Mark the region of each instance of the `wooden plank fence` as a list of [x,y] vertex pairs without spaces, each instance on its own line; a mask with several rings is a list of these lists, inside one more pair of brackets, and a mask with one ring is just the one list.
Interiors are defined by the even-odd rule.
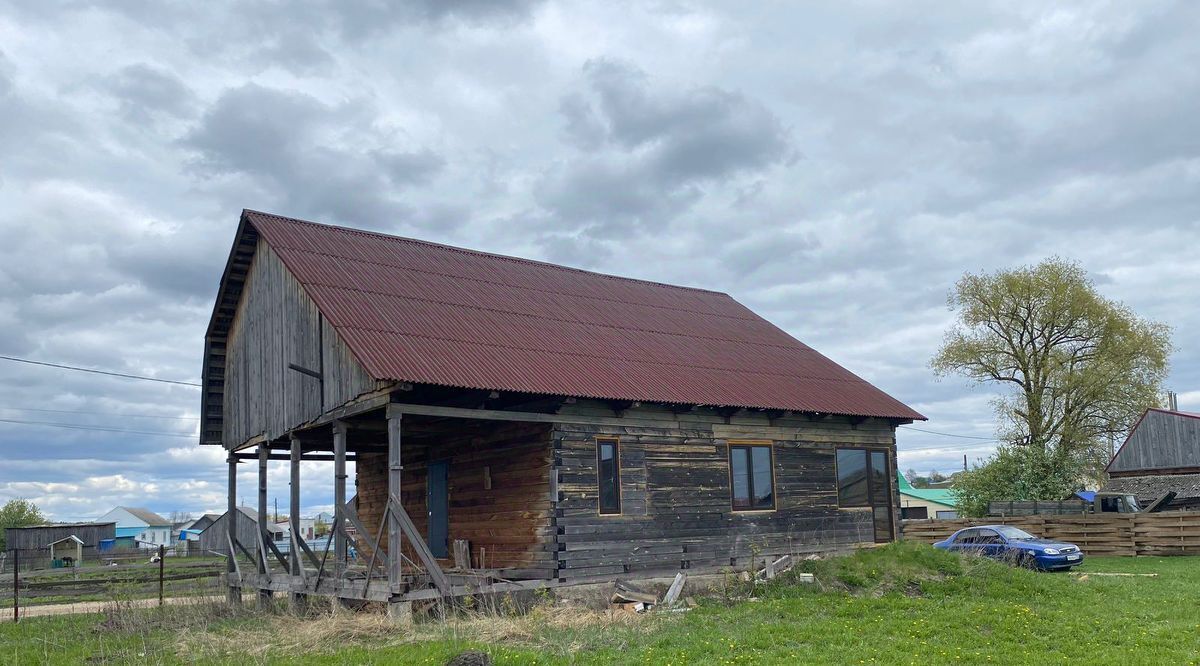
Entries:
[[994,524],[1011,525],[1041,537],[1075,543],[1088,555],[1133,556],[1162,555],[1200,555],[1200,512],[1182,511],[1149,514],[1051,515],[995,517],[978,519],[930,520],[907,520],[902,522],[902,538],[929,543],[940,541],[959,529],[971,526]]

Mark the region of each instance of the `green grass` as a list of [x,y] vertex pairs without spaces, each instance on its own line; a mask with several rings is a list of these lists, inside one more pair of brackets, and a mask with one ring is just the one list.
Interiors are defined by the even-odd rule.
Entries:
[[554,608],[522,618],[471,619],[423,623],[412,633],[364,618],[303,620],[206,610],[202,623],[185,611],[146,611],[116,623],[97,615],[30,619],[18,625],[0,624],[0,664],[144,661],[148,663],[441,663],[464,648],[487,650],[498,664],[561,663],[731,664],[748,663],[940,664],[1140,663],[1189,664],[1200,658],[1200,558],[1091,558],[1081,572],[1158,573],[1157,577],[1108,577],[1032,572],[972,558],[965,559],[904,542],[839,558],[802,562],[798,569],[816,574],[819,585],[798,585],[792,575],[753,590],[732,576],[729,585],[687,613],[655,613],[619,622],[597,613],[563,622]]

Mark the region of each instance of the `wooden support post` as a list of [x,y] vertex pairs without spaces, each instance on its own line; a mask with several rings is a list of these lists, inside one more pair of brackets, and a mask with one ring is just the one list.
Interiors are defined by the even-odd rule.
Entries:
[[[392,499],[401,497],[402,451],[401,443],[402,425],[402,414],[389,409],[387,415],[388,449],[388,506],[392,504]],[[402,547],[401,534],[402,530],[399,518],[393,510],[389,513],[388,532],[388,572],[389,590],[394,594],[400,591],[402,583]]]
[[413,616],[412,601],[405,602],[393,602],[388,604],[387,616],[393,621],[403,626],[411,626],[413,622]]
[[[227,577],[228,584],[227,599],[230,604],[240,604],[241,600],[240,575],[236,559],[237,553],[233,545],[236,538],[237,490],[237,459],[231,451],[228,458],[228,477],[226,522],[228,546]],[[233,584],[236,579],[237,585]]]
[[334,543],[334,568],[335,576],[340,579],[346,570],[347,550],[347,541],[343,527],[345,522],[346,486],[346,464],[347,430],[345,422],[336,419],[333,423],[334,464],[334,503],[335,507],[334,516],[334,524],[332,528]]
[[[293,434],[291,438],[290,461],[290,487],[289,528],[292,538],[289,554],[290,572],[292,576],[303,576],[300,543],[300,480],[301,440]],[[303,611],[307,601],[306,595],[300,592],[293,592],[290,597],[293,610],[298,611]]]
[[[268,466],[270,451],[269,445],[265,444],[259,444],[258,457],[258,500],[257,529],[258,563],[257,570],[259,574],[267,575],[269,572],[267,559],[268,555],[265,548],[267,516]],[[260,588],[258,594],[257,601],[259,609],[268,609],[271,605],[272,593],[270,589]]]

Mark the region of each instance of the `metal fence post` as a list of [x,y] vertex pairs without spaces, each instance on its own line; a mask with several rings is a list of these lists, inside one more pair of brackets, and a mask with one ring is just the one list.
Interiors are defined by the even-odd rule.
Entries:
[[158,551],[159,556],[158,579],[158,600],[160,608],[164,603],[164,572],[165,550],[165,546],[160,543]]
[[14,578],[13,585],[13,619],[14,623],[19,622],[19,610],[20,606],[19,599],[19,580],[20,576],[19,565],[19,550],[13,550],[13,574]]

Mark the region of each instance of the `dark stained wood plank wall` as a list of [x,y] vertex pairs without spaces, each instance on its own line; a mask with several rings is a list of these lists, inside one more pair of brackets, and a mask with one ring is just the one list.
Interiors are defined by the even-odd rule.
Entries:
[[[874,542],[874,529],[870,510],[838,508],[835,463],[836,445],[886,450],[894,472],[894,429],[882,420],[856,426],[838,416],[816,422],[798,419],[771,425],[748,418],[741,424],[714,423],[697,416],[687,428],[673,417],[662,426],[556,425],[553,436],[558,495],[554,523],[560,580],[665,572],[681,569],[760,566],[764,558],[790,553],[816,552]],[[776,506],[772,511],[732,512],[726,438],[713,432],[749,435],[773,442]],[[622,514],[599,515],[595,439],[604,434],[621,438]],[[632,410],[628,413],[641,425],[654,414]]]
[[[554,567],[550,488],[551,454],[549,425],[514,422],[490,422],[484,433],[450,434],[433,440],[427,437],[407,437],[403,443],[402,502],[421,534],[428,535],[427,465],[430,460],[449,460],[449,540],[468,539],[475,567],[518,569],[524,577],[551,578]],[[361,453],[357,466],[357,509],[365,528],[376,531],[381,521],[387,495],[386,455]],[[406,556],[416,559],[406,547]]]

